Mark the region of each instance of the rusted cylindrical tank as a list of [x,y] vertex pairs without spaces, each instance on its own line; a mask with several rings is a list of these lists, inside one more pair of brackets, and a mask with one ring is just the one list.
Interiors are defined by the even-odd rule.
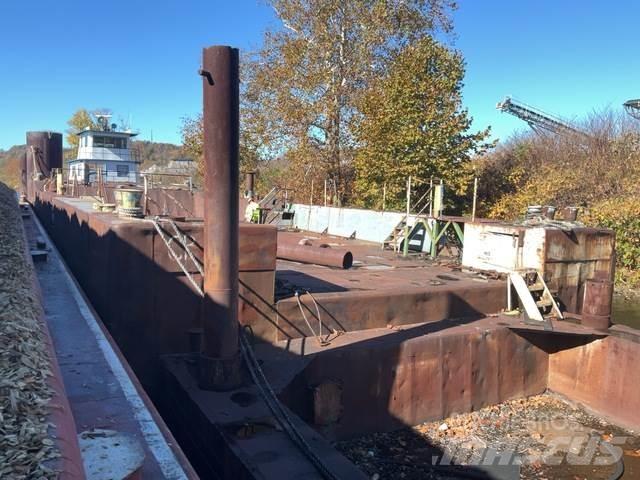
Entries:
[[35,190],[32,182],[50,177],[52,168],[62,168],[63,160],[62,135],[61,133],[46,131],[38,132],[27,132],[26,137],[26,155],[25,162],[27,198],[32,202],[35,200]]
[[203,117],[205,170],[204,179],[204,294],[202,311],[203,349],[199,364],[199,383],[202,388],[221,390],[235,387],[240,381],[240,362],[238,336],[238,270],[239,266],[238,249],[239,221],[238,202],[239,180],[239,57],[238,50],[227,46],[212,46],[203,50],[202,68],[203,86]]
[[309,263],[345,269],[351,268],[353,261],[353,256],[351,252],[345,249],[337,248],[332,248],[328,246],[317,246],[298,242],[282,238],[278,238],[277,253],[277,258],[305,263]]
[[613,290],[613,282],[610,280],[590,279],[585,282],[584,296],[582,310],[582,325],[599,330],[607,330],[611,325],[611,317]]
[[27,132],[27,151],[31,150],[32,154],[35,153],[35,163],[32,157],[31,173],[36,175],[40,174],[45,178],[49,177],[53,168],[62,168],[63,161],[62,134],[57,132],[43,131],[41,132]]

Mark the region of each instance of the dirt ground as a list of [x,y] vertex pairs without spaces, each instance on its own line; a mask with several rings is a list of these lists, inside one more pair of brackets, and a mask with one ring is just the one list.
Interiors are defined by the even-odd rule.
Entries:
[[423,424],[391,433],[380,433],[335,444],[339,449],[373,479],[404,479],[501,478],[591,480],[615,478],[619,476],[621,464],[625,467],[624,479],[640,478],[640,435],[621,429],[552,394],[545,394],[525,399],[519,399],[484,408],[472,413],[455,416],[441,421]]

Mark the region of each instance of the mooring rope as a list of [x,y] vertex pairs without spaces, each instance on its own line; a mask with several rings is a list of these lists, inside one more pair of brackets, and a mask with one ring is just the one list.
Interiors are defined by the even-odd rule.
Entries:
[[321,347],[325,346],[330,343],[326,341],[323,341],[321,337],[322,333],[322,322],[318,305],[315,300],[308,291],[303,291],[303,294],[309,294],[311,297],[315,305],[317,313],[317,317],[319,322],[319,332],[320,333],[316,334],[311,325],[304,311],[303,304],[300,299],[301,295],[299,290],[296,290],[294,294],[299,308],[303,318],[306,324],[311,332],[313,336]]

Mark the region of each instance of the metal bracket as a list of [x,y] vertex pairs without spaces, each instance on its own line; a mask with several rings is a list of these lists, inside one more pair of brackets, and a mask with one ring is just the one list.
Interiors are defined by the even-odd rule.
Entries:
[[210,85],[212,86],[214,85],[214,81],[212,76],[210,72],[203,69],[199,69],[198,72],[199,75],[205,77]]

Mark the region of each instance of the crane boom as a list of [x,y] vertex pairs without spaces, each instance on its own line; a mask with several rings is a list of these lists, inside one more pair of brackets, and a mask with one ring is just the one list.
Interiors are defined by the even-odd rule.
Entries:
[[626,101],[623,105],[624,107],[626,112],[633,117],[638,120],[640,120],[640,99],[634,99]]
[[586,135],[585,133],[560,119],[544,112],[534,107],[525,104],[516,100],[506,97],[504,101],[498,103],[496,107],[499,110],[515,116],[525,121],[535,132],[540,133],[546,131],[558,134],[575,133]]

